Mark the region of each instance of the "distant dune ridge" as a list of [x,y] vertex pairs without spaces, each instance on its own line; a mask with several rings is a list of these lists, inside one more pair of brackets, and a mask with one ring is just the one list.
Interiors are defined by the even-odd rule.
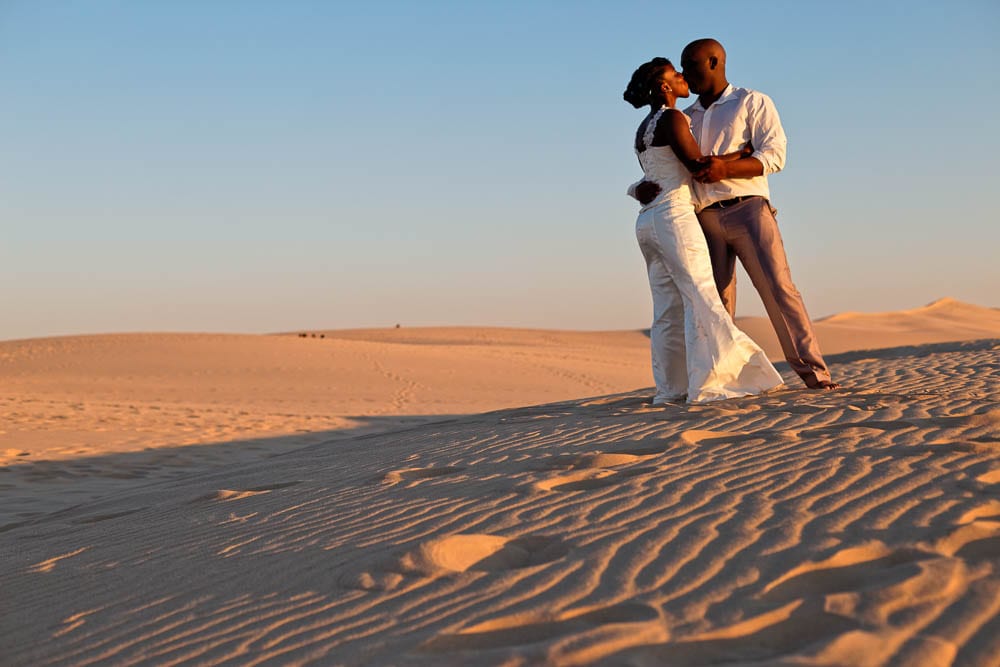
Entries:
[[[879,349],[899,346],[997,337],[1000,326],[1000,309],[972,305],[948,298],[942,298],[922,307],[909,310],[879,313],[841,313],[815,321],[815,330],[825,355],[860,349]],[[780,347],[767,318],[737,318],[738,325],[765,348],[771,358],[775,360],[782,358]]]
[[[649,339],[640,332],[573,332],[472,328],[323,331],[324,337],[169,334],[101,335],[0,342],[0,554],[0,665],[188,664],[555,665],[996,665],[1000,649],[1000,311],[945,299],[909,312],[835,315],[816,324],[842,392],[808,392],[785,370],[787,388],[758,397],[698,406],[650,407]],[[739,322],[773,354],[760,321]]]

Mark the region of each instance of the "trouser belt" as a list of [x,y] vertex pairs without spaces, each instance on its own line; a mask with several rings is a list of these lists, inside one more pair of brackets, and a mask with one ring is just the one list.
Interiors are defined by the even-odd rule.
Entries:
[[728,208],[743,201],[756,197],[758,195],[747,195],[745,196],[740,196],[725,200],[712,203],[704,208],[704,210],[723,209]]

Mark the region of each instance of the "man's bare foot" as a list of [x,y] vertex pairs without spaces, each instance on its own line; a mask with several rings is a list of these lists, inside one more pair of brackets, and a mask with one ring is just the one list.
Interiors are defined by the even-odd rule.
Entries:
[[809,389],[820,390],[833,390],[841,388],[841,384],[832,381],[826,380],[821,380],[813,384],[808,386]]

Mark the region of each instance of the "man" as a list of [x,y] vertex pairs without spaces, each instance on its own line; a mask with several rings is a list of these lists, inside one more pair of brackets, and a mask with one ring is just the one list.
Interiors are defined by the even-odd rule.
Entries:
[[[681,57],[683,76],[699,99],[684,111],[691,119],[691,130],[704,155],[719,155],[739,151],[749,143],[753,153],[732,161],[706,156],[702,170],[695,173],[694,195],[696,211],[707,240],[716,285],[724,304],[731,316],[735,316],[736,296],[735,259],[739,258],[760,295],[788,362],[808,387],[815,389],[835,389],[840,385],[833,382],[823,359],[801,296],[792,281],[781,237],[770,201],[767,175],[783,169],[787,141],[771,98],[759,92],[730,85],[725,74],[726,55],[722,45],[714,39],[699,39],[686,46]],[[645,205],[659,193],[659,187],[654,183],[642,181],[631,192]]]

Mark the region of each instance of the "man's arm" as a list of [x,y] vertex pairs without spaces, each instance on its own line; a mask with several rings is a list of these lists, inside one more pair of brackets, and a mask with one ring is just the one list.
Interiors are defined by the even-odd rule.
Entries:
[[695,180],[704,183],[711,183],[726,179],[747,178],[763,175],[765,168],[762,162],[753,156],[741,157],[737,159],[727,160],[725,156],[706,156],[702,161],[702,169],[692,174]]
[[628,196],[632,197],[638,200],[640,204],[644,206],[649,203],[660,193],[661,189],[659,185],[651,181],[642,180],[630,185],[627,191]]
[[776,109],[771,98],[754,90],[747,99],[748,108],[747,112],[752,145],[755,149],[750,156],[727,162],[717,157],[709,157],[704,160],[704,168],[693,176],[700,182],[709,183],[725,179],[749,178],[776,173],[784,167],[787,141]]
[[784,167],[786,156],[787,140],[774,103],[767,95],[754,90],[749,97],[749,119],[751,135],[751,143],[756,148],[752,156],[762,164],[764,176],[776,173]]

